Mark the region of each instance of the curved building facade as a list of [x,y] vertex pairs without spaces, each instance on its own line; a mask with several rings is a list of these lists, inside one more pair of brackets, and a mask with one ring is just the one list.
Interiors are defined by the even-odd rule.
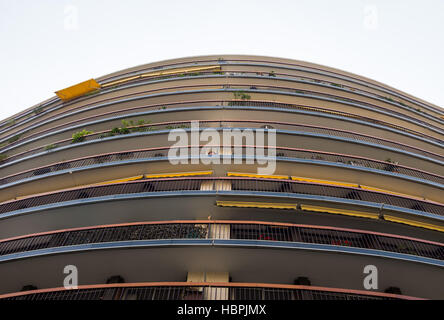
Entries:
[[[257,56],[222,55],[184,58],[152,63],[128,69],[57,91],[57,96],[0,122],[0,298],[5,299],[297,299],[444,299],[444,110],[438,107],[381,83],[336,69],[294,60]],[[71,286],[75,274],[79,280],[76,289]]]

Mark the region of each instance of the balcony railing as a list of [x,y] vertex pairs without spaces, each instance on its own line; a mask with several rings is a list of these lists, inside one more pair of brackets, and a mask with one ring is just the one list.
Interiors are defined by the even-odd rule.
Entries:
[[[232,100],[228,101],[222,100],[194,100],[192,101],[175,102],[171,103],[146,105],[138,107],[133,107],[94,115],[77,120],[73,120],[59,125],[51,126],[51,128],[39,131],[20,139],[15,142],[8,144],[8,147],[12,146],[49,132],[58,130],[90,121],[101,119],[105,119],[106,116],[112,115],[114,116],[125,115],[129,112],[134,111],[152,110],[162,108],[168,109],[172,107],[178,107],[182,105],[206,105],[204,106],[213,105],[250,106],[255,107],[283,108],[299,110],[304,110],[313,111],[342,116],[361,120],[366,122],[379,124],[416,135],[440,143],[444,142],[441,140],[423,133],[395,125],[391,123],[341,111],[300,104],[296,105],[292,104],[277,102],[254,100],[246,100],[240,101]],[[53,120],[44,119],[33,123],[33,124],[27,131],[40,124],[44,124]],[[66,115],[75,109],[69,109],[68,111],[60,113],[55,118]],[[100,102],[106,102],[114,99],[105,99]],[[82,107],[91,106],[95,104],[87,104]],[[25,132],[22,130],[16,132],[16,134]],[[126,97],[126,95],[120,97]]]
[[[444,184],[444,177],[416,169],[388,162],[380,161],[361,157],[311,150],[292,148],[277,147],[275,152],[278,160],[283,158],[300,159],[307,159],[337,163],[359,167],[370,168],[413,177],[442,184]],[[0,185],[6,184],[22,180],[28,178],[41,176],[53,172],[69,169],[80,168],[93,165],[111,163],[117,164],[122,161],[131,159],[134,160],[166,158],[171,147],[163,147],[135,150],[129,150],[86,157],[57,163],[28,170],[11,175],[0,179]],[[227,154],[234,154],[234,147],[242,147],[242,155],[246,154],[245,150],[247,146],[231,146],[231,152]],[[183,147],[187,149],[186,154],[191,154],[190,147]],[[199,155],[201,150],[202,146],[199,146]],[[268,146],[264,149],[268,150]]]
[[343,187],[289,180],[262,179],[223,177],[215,177],[213,178],[188,178],[154,179],[142,180],[130,182],[71,189],[48,193],[42,195],[30,196],[23,199],[4,202],[0,205],[0,214],[22,209],[75,200],[122,194],[153,193],[174,193],[180,191],[205,192],[203,193],[229,191],[234,192],[257,192],[265,195],[274,194],[283,194],[312,195],[331,197],[338,200],[343,199],[376,203],[411,209],[434,214],[444,216],[444,206],[431,201],[424,201],[408,197],[350,187]]
[[[256,91],[265,93],[270,92],[296,94],[298,94],[306,96],[310,98],[319,98],[341,102],[345,102],[352,103],[367,107],[371,110],[378,110],[391,113],[403,118],[409,119],[410,122],[417,124],[419,123],[428,128],[433,128],[438,131],[442,129],[416,118],[405,115],[401,113],[380,107],[375,105],[362,102],[351,99],[329,94],[325,94],[318,92],[302,90],[297,90],[292,88],[288,88],[273,86],[265,86],[233,84],[225,85],[225,89],[231,91],[242,90],[252,92]],[[66,124],[53,126],[51,128],[38,132],[17,140],[8,144],[9,147],[19,144],[41,134],[65,127],[67,128]],[[212,90],[222,90],[214,87],[219,85],[201,85],[196,87],[196,89],[201,89],[203,94]],[[194,92],[192,86],[183,86],[181,87],[176,87],[166,88],[169,90],[174,89],[179,90],[186,89]],[[20,133],[19,130],[13,134],[7,136],[2,139],[4,139],[13,137]],[[167,89],[157,89],[149,91],[149,93],[153,93]],[[235,101],[231,101],[228,105],[238,105],[239,103]],[[209,89],[202,89],[200,88],[208,86]],[[165,93],[172,94],[172,92],[163,92]],[[182,93],[187,91],[181,91],[177,93]],[[55,119],[51,119],[49,122],[53,121]],[[218,86],[223,87],[223,84]]]
[[[154,68],[150,67],[133,72],[122,73],[117,76],[102,79],[101,82],[107,82],[120,79],[129,75],[133,75],[153,69],[161,69],[171,67],[180,67],[201,65],[210,63],[211,64],[218,63],[227,66],[233,65],[235,66],[266,67],[290,70],[330,77],[336,79],[344,80],[351,83],[360,85],[364,87],[379,91],[381,91],[406,100],[417,105],[422,106],[435,112],[443,112],[436,107],[428,105],[397,92],[383,86],[368,82],[353,76],[343,74],[317,67],[302,65],[299,63],[292,63],[274,62],[252,59],[237,59],[215,60],[196,60],[192,62],[182,63],[168,64]],[[308,77],[308,79],[323,83],[330,83],[330,81],[322,80]],[[258,70],[258,73],[267,74],[267,72]],[[355,87],[350,87],[351,89],[360,90]],[[277,72],[276,75],[281,74]],[[307,78],[306,76],[301,78]]]
[[[331,72],[326,72],[321,69],[303,67],[302,69],[296,67],[296,70],[307,72],[308,69],[310,73],[323,74],[334,74],[332,78],[337,78],[348,81],[351,81],[362,85],[362,80],[357,80],[351,77],[344,77],[343,75],[335,74]],[[333,86],[337,86],[337,84],[330,81],[320,80],[311,77],[303,76],[305,77],[282,73],[276,73],[275,75],[288,77],[305,81]],[[350,92],[364,94],[378,98],[386,99],[386,97],[378,94],[373,93],[363,89],[341,84],[341,88]],[[417,101],[412,100],[412,99],[378,86],[376,86],[377,90],[381,90],[392,95],[401,97],[412,103],[422,106],[435,112],[439,112],[434,108]],[[49,109],[61,106],[58,99],[52,99],[45,104],[45,108],[47,105],[56,104]],[[267,74],[266,72],[234,71],[230,72],[241,73],[248,75],[253,74],[260,74],[263,76]],[[196,66],[197,63],[202,66],[202,63],[207,64],[212,61],[209,60],[205,61],[201,61],[191,64],[189,63],[181,65],[188,66]],[[395,105],[406,107],[405,104],[389,100],[388,102]],[[247,60],[230,60],[230,61],[239,63],[240,62],[254,62]],[[24,112],[22,116],[29,115],[32,111]],[[366,87],[376,87],[367,83],[363,85]],[[0,127],[4,127],[5,122],[1,122]],[[165,77],[158,77],[154,80],[159,80]],[[121,74],[119,77],[125,76],[125,74]],[[212,63],[219,63],[217,60]],[[227,66],[227,61],[223,63]],[[258,62],[266,62],[264,61],[255,61]],[[160,68],[168,67],[168,65]],[[138,71],[143,73],[143,70]],[[108,80],[105,79],[101,82]]]
[[265,241],[295,242],[370,249],[414,255],[440,260],[444,260],[444,244],[408,237],[351,229],[281,223],[242,221],[175,221],[149,222],[111,225],[71,229],[17,237],[9,239],[0,240],[0,256],[24,252],[58,247],[126,241],[177,239],[231,239]]
[[[444,161],[444,156],[412,146],[389,140],[350,131],[318,126],[297,124],[285,122],[272,121],[246,120],[240,120],[235,119],[231,120],[199,120],[199,126],[202,128],[261,128],[265,126],[275,126],[279,129],[284,128],[288,130],[297,131],[305,133],[310,133],[328,135],[334,137],[345,138],[349,140],[360,142],[367,142],[409,152],[441,161]],[[130,128],[129,132],[149,132],[163,130],[168,130],[172,128],[189,128],[192,120],[186,121],[178,121],[141,125]],[[0,164],[6,163],[26,157],[47,151],[47,146],[34,148],[11,156],[0,162]],[[110,134],[112,129],[90,134],[86,136],[84,141],[91,141],[103,138]],[[72,144],[72,139],[65,139],[53,142],[52,145],[58,148]]]
[[58,288],[37,290],[0,295],[0,299],[15,300],[423,300],[415,297],[376,292],[308,286],[250,283],[205,283],[175,282],[157,283],[137,283],[81,286],[77,289],[70,289]]

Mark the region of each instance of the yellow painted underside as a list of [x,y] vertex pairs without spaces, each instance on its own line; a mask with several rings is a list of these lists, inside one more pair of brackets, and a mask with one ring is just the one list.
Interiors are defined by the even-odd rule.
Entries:
[[358,184],[342,182],[336,181],[324,180],[301,177],[298,177],[292,176],[291,179],[297,181],[310,182],[315,183],[328,184],[341,186],[352,187],[359,187]]
[[94,79],[90,79],[90,80],[85,81],[69,87],[55,92],[57,96],[61,99],[65,101],[73,99],[84,95],[88,93],[96,90],[101,88],[100,84],[95,81]]
[[444,232],[444,227],[431,224],[402,218],[386,215],[384,215],[384,219],[388,221],[399,223],[401,223],[413,226],[418,227]]
[[177,177],[197,176],[208,175],[212,175],[213,173],[213,171],[201,171],[197,172],[188,172],[168,173],[151,174],[147,174],[146,173],[145,178],[151,179],[149,178],[158,178]]
[[250,208],[266,208],[281,209],[285,209],[296,210],[297,206],[296,204],[282,203],[274,203],[258,202],[254,202],[232,201],[216,201],[216,205],[222,207],[229,207]]
[[155,72],[151,72],[142,74],[121,79],[103,84],[102,85],[103,88],[116,85],[137,79],[138,79],[168,75],[183,74],[195,72],[210,71],[218,72],[222,70],[220,66],[206,66],[204,67],[195,67],[183,68],[179,68],[168,70]]
[[116,183],[126,182],[130,181],[139,180],[143,178],[145,176],[141,175],[136,176],[130,177],[129,177],[113,180],[102,182],[93,185],[115,184]]
[[262,175],[250,173],[241,173],[233,172],[229,172],[228,171],[227,176],[232,177],[246,177],[257,178],[276,179],[289,179],[289,176],[283,175]]
[[339,214],[351,216],[361,217],[374,219],[378,219],[379,215],[375,213],[371,213],[356,211],[350,210],[340,209],[325,207],[306,205],[301,205],[302,210],[311,211],[322,212],[326,212],[335,214]]

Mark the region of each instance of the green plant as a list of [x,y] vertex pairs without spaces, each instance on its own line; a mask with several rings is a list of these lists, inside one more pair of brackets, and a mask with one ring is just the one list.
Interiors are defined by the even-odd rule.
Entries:
[[271,71],[269,74],[270,77],[276,77],[276,75],[274,71]]
[[120,134],[120,128],[118,127],[116,127],[112,129],[109,134],[112,136],[117,135],[115,134]]
[[0,162],[6,160],[8,156],[5,154],[0,154]]
[[123,119],[121,122],[123,127],[127,127],[130,126],[130,122],[126,120]]
[[111,135],[109,136],[112,136],[120,134],[126,134],[130,133],[130,129],[126,127],[118,128],[120,127],[116,127],[112,129],[109,134]]
[[19,134],[17,135],[16,135],[12,137],[7,140],[8,144],[10,144],[18,140],[19,140],[19,139],[21,135]]
[[337,87],[341,87],[342,89],[342,85],[340,84],[335,83],[331,83],[331,85]]
[[406,107],[411,107],[409,106],[403,102],[401,101],[398,102],[398,103]]
[[181,128],[183,129],[188,128],[190,128],[190,125],[184,124],[179,125],[173,126],[169,125],[165,127],[165,128],[169,130]]
[[12,119],[8,121],[7,126],[11,126],[15,124],[16,122],[16,120],[14,119]]
[[50,150],[58,147],[58,145],[54,144],[56,145],[52,144],[50,144],[44,147],[45,150]]
[[237,99],[245,100],[249,100],[251,97],[250,95],[243,93],[245,92],[240,91],[238,92],[234,92],[233,95],[234,93],[234,98]]
[[120,129],[120,134],[128,134],[130,133],[130,129],[125,127],[121,128]]
[[43,110],[43,106],[39,106],[33,109],[34,114],[36,114],[36,115],[42,112]]
[[83,142],[85,140],[85,136],[93,133],[92,131],[88,131],[84,129],[81,131],[77,132],[72,135],[72,142],[70,143],[74,143]]

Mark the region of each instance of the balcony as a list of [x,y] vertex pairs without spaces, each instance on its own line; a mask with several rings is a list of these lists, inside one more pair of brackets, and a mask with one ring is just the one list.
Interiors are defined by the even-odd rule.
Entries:
[[[401,254],[392,258],[401,258],[405,255],[413,255],[426,258],[423,262],[436,263],[440,260],[444,260],[444,245],[440,243],[401,236],[352,229],[283,223],[278,223],[250,221],[173,221],[134,223],[71,229],[17,237],[9,239],[0,240],[0,261],[6,261],[28,256],[60,252],[64,251],[63,246],[68,250],[88,250],[90,244],[94,244],[132,241],[137,242],[149,240],[207,239],[218,240],[251,240],[252,244],[259,244],[269,245],[273,242],[283,243],[287,242],[319,244],[330,246],[333,250],[341,247],[348,248],[358,248],[397,253]],[[57,250],[46,250],[52,248]]]
[[[351,187],[344,187],[307,182],[290,180],[258,179],[225,177],[203,178],[191,178],[159,179],[153,179],[87,187],[76,188],[40,195],[26,197],[22,199],[4,202],[0,206],[0,216],[10,212],[36,208],[44,206],[50,208],[52,204],[63,205],[63,203],[96,198],[100,201],[106,201],[106,196],[124,195],[128,196],[147,193],[163,195],[178,192],[184,195],[188,193],[196,195],[226,192],[230,194],[252,194],[268,196],[274,195],[291,196],[304,195],[328,197],[331,201],[346,202],[365,205],[372,203],[376,206],[382,204],[395,210],[403,208],[412,213],[425,213],[431,216],[444,217],[443,204],[435,202],[421,200],[409,197]],[[231,188],[221,190],[216,186],[229,184]],[[201,189],[204,184],[206,189]]]
[[178,282],[171,282],[167,283],[137,283],[81,286],[77,289],[70,289],[58,288],[38,290],[0,295],[0,299],[11,300],[31,300],[35,301],[42,300],[422,300],[422,299],[408,296],[357,290],[351,290],[321,287],[293,285],[287,285],[252,283],[200,283]]
[[[111,108],[109,103],[104,104],[107,112],[100,114],[98,110],[90,110],[90,108],[81,113],[70,110],[72,114],[60,115],[35,124],[23,130],[9,133],[8,140],[17,136],[17,141],[12,141],[6,146],[5,151],[9,150],[11,147],[55,131],[60,132],[68,130],[72,127],[86,125],[91,122],[99,121],[111,121],[113,117],[118,117],[124,115],[131,115],[133,111],[143,112],[141,111],[151,112],[161,109],[167,109],[176,108],[180,106],[186,107],[217,105],[240,106],[247,106],[252,107],[261,105],[276,109],[281,108],[296,110],[316,111],[329,115],[333,115],[356,119],[360,119],[371,124],[377,123],[422,137],[433,141],[442,142],[439,137],[433,134],[434,138],[424,133],[425,129],[417,130],[416,131],[401,124],[389,117],[376,117],[380,120],[373,120],[376,116],[362,112],[354,112],[351,110],[345,109],[341,111],[337,111],[338,107],[324,108],[314,106],[311,100],[301,101],[299,105],[295,105],[290,102],[284,103],[261,101],[235,100],[229,101],[216,101],[207,98],[211,97],[220,99],[220,96],[212,96],[207,92],[203,92],[200,100],[194,101],[184,97],[178,101],[171,101],[171,97],[160,104],[147,103],[142,106],[139,104],[129,103],[125,104],[125,109],[118,105]],[[229,96],[230,92],[222,92],[222,96]],[[263,94],[264,98],[267,96]]]
[[[394,105],[403,111],[415,112],[416,108],[409,106],[408,107],[402,102],[398,102],[388,98],[384,95],[376,94],[364,89],[359,89],[342,84],[338,84],[335,82],[328,81],[311,78],[310,76],[306,77],[295,76],[287,73],[276,73],[273,78],[274,80],[278,79],[294,81],[307,84],[314,84],[321,88],[332,88],[343,91],[343,95],[352,94],[356,95],[356,94],[379,100],[386,104],[391,104],[392,110]],[[268,78],[264,75],[257,77],[258,72],[250,70],[234,70],[230,68],[230,72],[224,72],[225,77],[231,74],[239,75],[242,77],[254,77],[259,79]],[[163,79],[176,80],[180,80],[184,78],[182,77],[170,79],[171,75],[166,77],[151,77],[150,80],[158,81]],[[199,76],[214,76],[214,72],[200,72]],[[135,80],[133,75],[131,78],[130,84],[134,85],[134,81],[139,84],[140,80]],[[109,84],[103,84],[103,86],[107,86]],[[419,113],[422,117],[424,114]]]
[[[299,137],[297,147],[320,150],[328,152],[334,152],[339,149],[346,149],[349,154],[366,156],[375,159],[385,160],[389,158],[394,158],[408,166],[420,168],[427,171],[442,172],[442,163],[444,158],[440,154],[392,141],[345,130],[340,130],[317,126],[270,121],[220,120],[199,121],[200,129],[211,128],[221,131],[225,128],[246,128],[259,129],[265,126],[277,127],[277,141],[279,145],[287,147],[295,147],[295,137]],[[171,128],[183,128],[189,131],[190,121],[176,121],[131,127],[125,134],[118,135],[114,134],[109,130],[101,131],[87,135],[82,143],[72,144],[72,138],[52,142],[51,149],[46,146],[35,147],[19,153],[10,155],[0,163],[5,175],[22,170],[30,166],[29,162],[37,164],[44,164],[51,163],[52,159],[58,159],[62,158],[69,159],[75,156],[96,155],[97,151],[103,153],[114,151],[121,151],[122,142],[129,147],[139,147],[147,144],[146,137],[150,136],[149,142],[153,146],[166,146],[170,144],[166,136]],[[33,143],[40,144],[39,139]],[[24,144],[21,148],[27,148]]]
[[[86,185],[100,181],[101,176],[95,174],[93,169],[99,169],[111,165],[115,167],[120,166],[119,171],[115,173],[108,172],[103,181],[107,179],[121,178],[124,171],[123,167],[131,165],[133,167],[137,165],[144,166],[144,162],[166,161],[170,147],[161,147],[103,154],[66,161],[35,168],[0,178],[0,187],[5,186],[3,193],[4,197],[0,197],[0,201],[17,196],[24,196],[29,187],[24,187],[24,184],[33,182],[38,183],[40,192],[45,192],[70,187],[68,179],[63,180],[64,184],[47,182],[43,188],[38,180],[68,173],[74,174],[78,171],[89,170],[88,180],[76,180],[78,184]],[[423,184],[419,189],[417,184],[411,188],[406,187],[410,181],[420,182],[438,187],[444,184],[444,177],[416,169],[389,162],[375,160],[362,157],[326,152],[296,148],[276,147],[275,151],[277,163],[277,171],[286,172],[280,168],[284,166],[280,161],[287,160],[292,160],[300,166],[304,166],[304,172],[315,178],[315,171],[319,172],[321,168],[317,165],[315,170],[307,168],[308,164],[328,164],[327,168],[331,177],[331,170],[354,169],[374,173],[376,177],[371,179],[367,174],[364,179],[369,183],[374,180],[373,185],[381,184],[381,188],[390,188],[394,185],[398,186],[396,191],[415,194],[414,190],[422,192]],[[410,177],[409,182],[405,181],[401,184],[392,180],[384,185],[382,174],[395,178],[403,178]],[[239,147],[242,151],[242,156],[246,154],[246,146],[231,146],[229,155],[234,153],[234,147]],[[342,170],[341,175],[345,180],[348,176],[351,181],[357,178]],[[433,199],[436,192],[427,188],[428,198]],[[179,149],[186,149],[185,154],[191,154],[190,146]],[[286,165],[287,172],[294,172],[294,168]],[[139,172],[146,169],[137,167],[135,171]],[[10,191],[15,187],[21,190]],[[160,172],[154,168],[150,171]],[[268,147],[265,147],[266,152],[268,155]],[[199,146],[199,152],[203,146]],[[440,199],[440,191],[437,198]],[[250,170],[250,167],[243,170]],[[243,164],[246,159],[242,159]],[[256,169],[255,165],[251,168]]]

